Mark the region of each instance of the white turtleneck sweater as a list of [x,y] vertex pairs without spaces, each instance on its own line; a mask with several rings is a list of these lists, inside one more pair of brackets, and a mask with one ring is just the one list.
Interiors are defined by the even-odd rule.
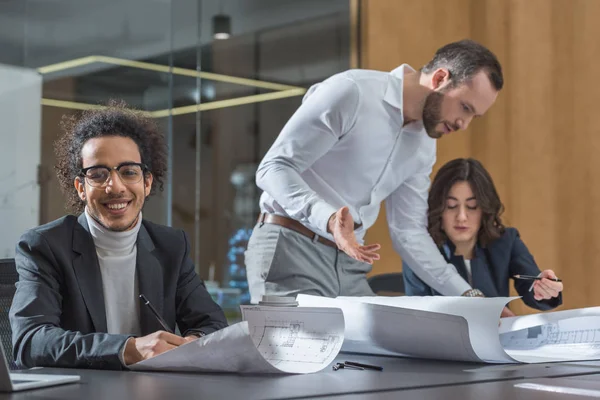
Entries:
[[137,223],[134,228],[123,232],[115,232],[106,229],[90,216],[86,207],[85,214],[96,249],[102,278],[102,282],[108,334],[128,334],[140,337],[141,331],[140,325],[139,294],[138,284],[136,276],[137,239],[142,219],[141,211]]

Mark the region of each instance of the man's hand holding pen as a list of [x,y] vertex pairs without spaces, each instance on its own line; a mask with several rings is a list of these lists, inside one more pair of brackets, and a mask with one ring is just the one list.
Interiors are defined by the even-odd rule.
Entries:
[[166,330],[161,330],[145,336],[136,338],[134,337],[128,339],[125,345],[125,349],[123,355],[123,361],[125,365],[129,365],[151,358],[189,342],[197,339],[199,336],[193,335],[182,337],[175,334],[169,327],[167,323],[160,315],[144,294],[140,294],[140,299],[145,306],[150,310],[160,324]]
[[162,331],[158,331],[144,337],[131,338],[126,342],[123,360],[127,366],[153,357],[196,339],[196,336],[181,337],[172,333]]

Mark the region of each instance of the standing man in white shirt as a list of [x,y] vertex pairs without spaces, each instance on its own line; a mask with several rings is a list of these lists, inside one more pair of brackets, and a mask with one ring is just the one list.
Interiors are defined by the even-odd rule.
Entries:
[[503,85],[502,66],[490,50],[470,39],[447,44],[437,50],[432,60],[418,72],[405,63],[390,73],[365,70],[351,70],[333,76],[309,89],[300,107],[290,119],[258,167],[256,177],[257,185],[264,191],[260,199],[261,214],[249,242],[245,256],[250,293],[254,304],[264,295],[292,295],[303,293],[332,297],[373,295],[366,278],[373,261],[379,259],[379,244],[363,245],[363,236],[376,220],[382,201],[386,201],[387,220],[395,249],[420,278],[443,295],[479,295],[442,257],[427,230],[427,200],[431,171],[436,159],[436,139],[460,129],[466,129],[473,118],[481,116],[491,107]]

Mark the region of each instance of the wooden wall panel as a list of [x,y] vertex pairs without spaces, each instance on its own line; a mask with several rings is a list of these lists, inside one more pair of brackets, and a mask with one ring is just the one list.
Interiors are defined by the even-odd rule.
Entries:
[[[404,63],[410,64],[413,68],[418,69],[430,60],[436,49],[448,42],[470,37],[469,14],[463,11],[471,6],[469,0],[440,1],[436,0],[388,0],[364,1],[361,5],[361,44],[363,68],[381,70],[391,70]],[[382,260],[374,266],[374,273],[399,271],[401,267],[401,259],[393,249],[385,221],[385,211],[383,206],[378,219],[378,224],[368,232],[367,241],[380,243]],[[470,151],[470,141],[466,135],[461,135],[445,142],[438,150],[438,159],[446,161],[457,156],[453,154],[467,155]]]
[[[483,43],[496,53],[504,68],[505,86],[496,103],[484,118],[474,122],[468,130],[438,141],[438,161],[434,172],[449,159],[468,156],[480,159],[491,173],[506,209],[504,220],[506,224],[517,227],[541,268],[554,270],[565,280],[564,309],[600,305],[600,292],[594,289],[600,275],[600,234],[596,228],[600,223],[600,126],[597,122],[597,106],[600,102],[600,92],[595,86],[600,70],[600,48],[597,44],[600,28],[594,16],[600,15],[600,1],[592,0],[375,0],[362,0],[361,28],[362,68],[389,70],[404,62],[417,68],[423,65],[439,46],[466,36]],[[366,241],[383,243],[382,260],[374,265],[373,274],[400,270],[400,259],[392,250],[384,212],[370,231]],[[518,313],[533,312],[524,306],[518,306]]]
[[560,261],[568,284],[573,287],[569,291],[569,297],[575,304],[600,305],[600,293],[596,283],[600,281],[600,236],[598,228],[600,224],[600,178],[600,130],[598,105],[600,104],[600,93],[596,79],[600,74],[600,48],[597,41],[600,36],[600,25],[597,18],[600,13],[600,2],[593,0],[578,0],[573,2],[574,12],[573,57],[568,69],[563,70],[555,77],[560,80],[564,74],[573,77],[572,107],[555,111],[557,115],[573,112],[572,126],[556,134],[562,137],[565,143],[569,143],[569,158],[561,160],[560,167],[562,173],[561,188],[563,195],[558,212],[566,223],[571,223],[573,228],[560,234],[562,239],[568,241],[569,246],[563,249]]
[[[495,104],[484,117],[473,121],[468,132],[462,133],[470,136],[472,142],[471,146],[472,152],[466,156],[479,158],[493,177],[495,185],[506,208],[510,210],[509,200],[510,196],[510,176],[509,161],[510,151],[509,122],[505,117],[508,105],[507,91],[503,90],[499,95]],[[506,1],[488,0],[471,2],[471,28],[472,34],[471,38],[485,44],[491,49],[501,61],[506,70],[506,62],[509,58],[509,48],[507,39],[509,32],[508,6]],[[509,219],[509,213],[504,213],[505,218]],[[451,159],[462,155],[454,155]]]
[[506,68],[506,92],[508,99],[508,132],[510,147],[509,167],[511,179],[511,192],[509,198],[511,223],[518,228],[524,241],[532,251],[537,262],[541,269],[550,268],[555,269],[553,264],[558,253],[556,237],[556,187],[554,179],[547,179],[555,174],[555,137],[551,134],[553,126],[552,116],[554,87],[548,84],[552,79],[553,42],[547,39],[552,36],[552,8],[541,6],[546,0],[519,1],[510,1],[509,19],[511,23],[508,39],[511,63]]

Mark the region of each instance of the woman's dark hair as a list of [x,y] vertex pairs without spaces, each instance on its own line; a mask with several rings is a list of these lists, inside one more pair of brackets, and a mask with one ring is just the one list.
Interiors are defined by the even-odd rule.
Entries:
[[435,243],[440,246],[449,239],[442,229],[442,214],[446,207],[446,201],[451,188],[458,182],[468,182],[475,196],[478,206],[482,211],[481,226],[478,233],[478,242],[484,247],[500,237],[504,232],[505,228],[500,217],[504,209],[490,175],[479,161],[471,158],[460,158],[448,162],[437,172],[430,189],[428,200],[428,230]]
[[137,144],[140,154],[142,163],[146,165],[147,173],[151,173],[153,177],[152,194],[157,186],[161,192],[167,169],[167,150],[165,140],[154,120],[139,111],[129,108],[124,101],[111,100],[105,108],[88,110],[76,115],[64,115],[60,125],[64,133],[55,143],[55,150],[57,161],[55,168],[61,189],[67,197],[67,208],[76,213],[81,213],[86,205],[80,199],[74,186],[74,179],[80,175],[82,167],[82,159],[81,152],[84,145],[89,139],[108,136],[117,136],[130,138]]

